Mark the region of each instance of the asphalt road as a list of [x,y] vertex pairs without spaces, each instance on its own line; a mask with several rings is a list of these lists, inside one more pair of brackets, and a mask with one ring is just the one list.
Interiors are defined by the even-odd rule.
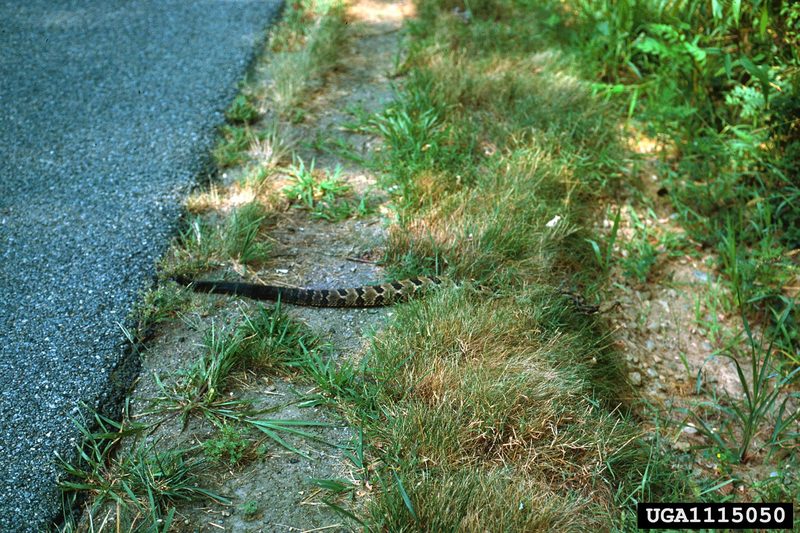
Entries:
[[181,199],[201,171],[225,106],[230,101],[256,47],[279,9],[279,0],[0,0],[0,531],[36,531],[46,528],[61,515],[54,451],[68,457],[73,452],[78,433],[70,421],[78,414],[81,401],[92,408],[113,399],[131,377],[132,358],[124,356],[122,324],[142,289],[149,283],[177,220]]

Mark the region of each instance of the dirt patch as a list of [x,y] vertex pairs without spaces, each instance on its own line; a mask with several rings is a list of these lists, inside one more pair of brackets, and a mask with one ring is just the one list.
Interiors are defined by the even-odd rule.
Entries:
[[[655,431],[652,420],[658,420],[662,434],[676,451],[682,452],[697,481],[714,481],[723,495],[737,489],[745,501],[753,501],[756,495],[745,493],[749,487],[768,480],[774,467],[760,460],[764,453],[761,439],[768,435],[757,435],[750,448],[749,461],[739,464],[733,459],[720,456],[721,452],[699,429],[691,413],[701,413],[701,405],[719,402],[723,405],[743,399],[744,391],[734,363],[721,353],[748,353],[743,323],[729,290],[715,267],[717,258],[714,252],[687,238],[664,190],[664,185],[654,158],[644,163],[639,186],[641,197],[637,199],[627,198],[612,207],[598,232],[610,234],[613,223],[613,215],[623,204],[617,244],[613,253],[622,259],[610,269],[609,300],[616,302],[607,315],[614,330],[614,342],[625,358],[628,368],[628,379],[638,390],[642,415],[647,431]],[[624,273],[623,262],[637,260],[628,255],[636,249],[629,244],[637,239],[647,241],[659,255],[644,281]],[[722,420],[710,409],[701,415],[713,430],[722,432]],[[748,377],[750,372],[750,362],[740,357],[739,362]],[[652,142],[642,154],[654,154],[658,147]],[[732,425],[733,439],[741,438],[741,428]],[[753,323],[752,329],[756,338],[761,338],[760,328]],[[734,481],[720,484],[720,478]],[[640,215],[631,214],[631,210],[639,211]]]

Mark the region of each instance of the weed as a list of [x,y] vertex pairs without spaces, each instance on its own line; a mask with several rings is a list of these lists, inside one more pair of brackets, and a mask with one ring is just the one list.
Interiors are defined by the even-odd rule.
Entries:
[[202,214],[218,207],[221,203],[221,198],[219,192],[219,188],[213,184],[207,190],[191,194],[186,200],[186,211],[194,215]]
[[224,234],[224,252],[229,257],[235,258],[240,262],[244,264],[263,261],[268,257],[270,245],[257,239],[266,219],[267,215],[263,205],[255,201],[234,209],[230,215]]
[[721,320],[735,312],[730,294],[717,282],[710,282],[701,294],[695,296],[695,321],[701,328],[701,333],[705,335],[713,345],[720,345],[733,339],[737,334],[724,327]]
[[190,302],[190,298],[185,289],[172,282],[166,282],[147,292],[137,310],[138,324],[138,330],[143,331],[152,326],[174,318],[182,311],[186,310]]
[[[295,336],[296,326],[292,329],[281,326],[279,320],[286,324],[286,318],[279,314],[277,320],[264,315],[262,310],[262,319],[249,319],[231,332],[212,326],[207,332],[203,340],[204,352],[196,363],[179,377],[172,385],[165,384],[158,375],[154,376],[161,395],[153,400],[154,410],[148,414],[177,413],[185,425],[190,416],[200,416],[221,428],[231,423],[256,429],[284,448],[300,455],[307,456],[279,435],[286,433],[309,439],[319,439],[316,435],[299,428],[328,426],[326,423],[299,420],[264,419],[260,416],[276,409],[256,410],[251,408],[251,401],[228,399],[223,396],[230,373],[248,361],[268,355],[261,352],[264,347],[274,350],[278,346],[285,346],[302,336]],[[273,339],[267,341],[266,335]]]
[[[310,211],[313,218],[323,219],[333,222],[344,220],[354,213],[354,209],[347,197],[351,195],[351,188],[341,177],[341,168],[337,167],[332,173],[315,171],[313,159],[308,169],[300,158],[288,169],[288,173],[293,182],[282,191],[286,196]],[[363,200],[357,209],[366,211],[366,205]]]
[[244,94],[239,94],[234,100],[226,111],[225,116],[228,121],[234,124],[251,124],[257,121],[259,117],[258,111]]
[[340,137],[336,137],[323,139],[318,136],[311,145],[316,150],[320,152],[332,155],[339,158],[351,161],[363,167],[369,167],[370,163],[356,148],[351,142]]
[[304,346],[301,358],[294,363],[312,383],[322,391],[328,397],[316,399],[315,404],[330,403],[327,398],[332,398],[340,401],[347,400],[361,402],[366,400],[363,394],[363,387],[358,383],[356,370],[351,363],[345,361],[339,364],[327,353],[319,349],[308,350]]
[[312,160],[310,167],[306,168],[305,162],[298,158],[292,166],[288,169],[288,173],[294,183],[284,189],[284,193],[290,198],[299,202],[309,209],[313,208],[315,204],[316,186],[317,179],[314,175],[315,160]]
[[[276,168],[286,160],[289,155],[294,144],[294,140],[290,133],[281,130],[278,121],[272,120],[260,128],[258,138],[253,140],[250,146],[250,155],[253,160],[257,162],[259,170],[270,170]],[[268,174],[255,181],[260,185]]]
[[227,424],[222,424],[218,429],[217,436],[204,440],[202,445],[205,455],[220,463],[225,463],[231,466],[239,464],[242,460],[245,453],[250,446],[250,442],[242,432],[234,426]]
[[[787,252],[797,246],[800,214],[795,176],[800,102],[798,76],[800,61],[797,43],[800,8],[791,2],[736,2],[658,3],[629,0],[618,2],[592,0],[557,4],[560,21],[572,28],[570,46],[612,90],[630,97],[629,112],[652,136],[668,139],[674,149],[668,161],[668,188],[674,206],[693,239],[720,250],[721,266],[732,287],[739,287],[754,316],[766,317],[772,328],[787,305],[780,288],[797,273],[797,266],[785,260]],[[795,352],[799,336],[779,340],[787,353]]]
[[[691,414],[707,438],[737,462],[746,462],[750,457],[750,448],[754,438],[768,421],[774,421],[770,434],[766,441],[769,452],[796,438],[798,433],[791,433],[791,429],[800,417],[800,411],[787,412],[786,407],[800,397],[799,393],[787,393],[787,388],[800,372],[800,367],[782,375],[773,364],[775,335],[767,342],[754,337],[744,312],[742,316],[749,350],[749,378],[733,349],[718,354],[733,362],[744,396],[741,400],[735,399],[726,394],[725,402],[716,401],[700,403],[699,407],[707,408],[724,416],[725,434],[714,430],[701,414],[693,410]],[[779,326],[785,322],[791,311],[790,305],[778,319]],[[697,389],[701,386],[701,373],[697,374]]]
[[246,519],[251,519],[255,518],[258,513],[259,509],[258,502],[253,500],[246,502],[239,507]]
[[242,339],[242,351],[248,365],[281,371],[285,371],[299,365],[308,350],[314,348],[319,341],[306,327],[290,319],[279,304],[273,307],[259,306],[254,315],[245,316],[242,323],[237,330]]
[[645,223],[639,217],[633,208],[629,210],[634,233],[632,237],[625,245],[625,253],[620,261],[623,271],[626,276],[635,278],[640,282],[646,281],[651,269],[656,263],[658,254],[656,248],[652,242],[653,236]]
[[600,244],[591,239],[585,239],[591,246],[598,264],[606,275],[608,274],[611,264],[612,255],[617,237],[622,209],[618,209],[616,214],[614,217],[612,227],[607,241],[604,245],[602,251]]
[[176,245],[172,247],[171,253],[162,264],[163,276],[190,275],[206,270],[215,264],[228,260],[235,260],[243,264],[261,263],[268,258],[271,247],[263,238],[263,231],[268,221],[267,211],[257,200],[233,209],[224,223],[212,223],[209,218],[198,215],[190,218],[188,223],[180,232]]
[[242,341],[240,336],[226,334],[225,330],[212,325],[207,332],[203,341],[203,354],[185,375],[180,386],[184,396],[188,399],[187,409],[192,410],[195,403],[211,404],[222,394],[227,379],[231,371],[241,360],[242,353],[240,349]]
[[[354,382],[361,386],[355,397],[337,396],[357,408],[356,420],[362,421],[367,451],[378,459],[367,475],[377,490],[364,521],[369,529],[472,530],[559,530],[605,528],[623,512],[629,522],[638,499],[685,495],[685,472],[673,474],[671,452],[649,454],[632,420],[616,409],[625,390],[618,357],[609,351],[601,328],[578,317],[554,287],[577,280],[593,283],[592,258],[610,269],[614,242],[603,242],[581,230],[594,211],[596,194],[617,184],[623,165],[615,134],[615,121],[606,104],[575,76],[565,57],[542,48],[541,18],[529,4],[507,1],[469,5],[469,24],[453,14],[453,5],[432,0],[418,4],[419,18],[411,26],[404,84],[389,107],[357,127],[380,135],[386,145],[374,162],[386,172],[382,184],[391,196],[395,214],[389,233],[386,261],[392,273],[444,272],[455,279],[473,281],[398,308],[387,330],[378,335]],[[615,242],[620,223],[618,215],[611,239]]]

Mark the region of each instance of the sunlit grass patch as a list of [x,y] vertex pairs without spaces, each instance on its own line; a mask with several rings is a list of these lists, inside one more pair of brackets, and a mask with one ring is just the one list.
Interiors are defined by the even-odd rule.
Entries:
[[[395,322],[377,338],[368,358],[369,373],[383,385],[379,403],[386,420],[369,428],[368,435],[397,472],[418,518],[425,513],[422,530],[472,519],[486,529],[493,518],[521,527],[533,524],[595,524],[599,512],[612,513],[616,479],[646,465],[636,427],[612,406],[622,383],[616,361],[586,324],[570,320],[571,308],[567,302],[532,294],[534,301],[543,307],[528,306],[523,298],[487,300],[464,289],[454,288],[399,309]],[[387,472],[382,472],[386,490],[377,496],[372,513],[392,523],[412,523],[411,512],[398,504],[399,487]],[[437,493],[457,482],[480,487],[478,501],[485,514],[476,514],[474,494]],[[518,501],[491,500],[491,496],[505,493],[511,485],[519,488]],[[569,507],[528,507],[542,499],[556,499]],[[448,497],[454,497],[453,504],[434,511]],[[521,504],[527,510],[522,514],[515,508]]]
[[264,237],[263,233],[269,222],[268,210],[259,201],[253,201],[231,209],[227,219],[220,220],[216,217],[197,215],[191,217],[187,226],[182,229],[176,244],[171,250],[162,265],[165,275],[193,275],[228,260],[232,260],[242,264],[247,264],[263,262],[269,257],[270,243]]
[[291,132],[282,127],[277,120],[273,120],[260,126],[260,136],[252,142],[250,146],[250,155],[252,160],[255,161],[259,169],[271,170],[286,162],[290,155],[295,142]]
[[535,148],[521,149],[493,162],[487,162],[477,170],[474,184],[449,193],[436,181],[437,175],[421,174],[417,176],[416,186],[429,191],[427,196],[435,198],[430,207],[400,220],[399,224],[390,228],[388,257],[393,263],[402,265],[408,256],[422,258],[438,258],[438,264],[458,279],[470,279],[499,288],[509,289],[560,277],[562,281],[570,276],[584,251],[564,249],[573,246],[574,237],[580,233],[576,224],[581,218],[565,201],[569,194],[570,170],[562,164],[553,161],[547,153]]
[[343,175],[341,167],[337,166],[331,170],[324,170],[316,169],[314,159],[307,165],[301,158],[296,157],[294,163],[285,169],[288,183],[282,190],[284,196],[295,207],[307,210],[313,219],[322,219],[331,222],[339,222],[348,218],[364,216],[374,211],[374,201],[369,190],[358,196],[354,193],[353,188]]
[[295,109],[310,92],[324,74],[335,66],[338,56],[337,51],[344,41],[344,4],[336,0],[316,0],[308,2],[299,2],[287,8],[288,14],[285,18],[286,22],[278,27],[272,34],[271,45],[275,52],[272,56],[269,68],[273,81],[271,89],[272,100],[278,112],[283,114]]

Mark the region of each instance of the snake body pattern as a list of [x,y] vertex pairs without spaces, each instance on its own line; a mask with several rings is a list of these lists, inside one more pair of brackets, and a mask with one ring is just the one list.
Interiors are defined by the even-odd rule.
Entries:
[[181,284],[188,285],[197,292],[237,295],[259,300],[268,300],[304,306],[347,308],[361,308],[386,306],[406,301],[412,297],[421,295],[442,283],[442,279],[432,276],[419,276],[377,285],[363,286],[352,288],[328,289],[294,288],[236,282],[176,279]]

